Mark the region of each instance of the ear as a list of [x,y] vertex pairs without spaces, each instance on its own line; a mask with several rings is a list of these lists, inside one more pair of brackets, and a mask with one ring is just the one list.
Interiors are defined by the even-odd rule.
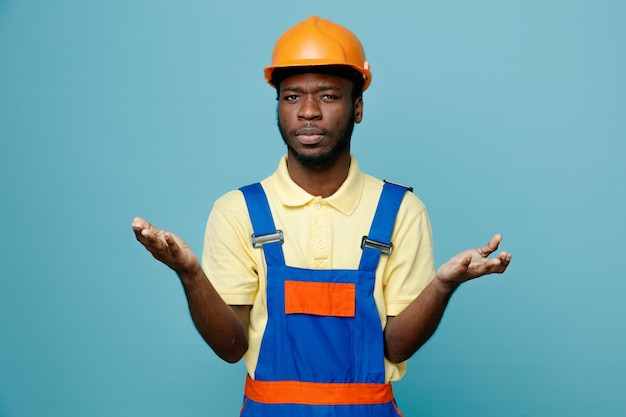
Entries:
[[354,103],[354,105],[355,123],[360,123],[363,117],[363,101],[362,96],[356,99]]

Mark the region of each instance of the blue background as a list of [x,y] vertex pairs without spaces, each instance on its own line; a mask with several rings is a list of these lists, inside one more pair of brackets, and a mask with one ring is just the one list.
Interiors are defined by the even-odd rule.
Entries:
[[347,26],[361,38],[373,71],[373,83],[365,95],[365,119],[355,130],[352,150],[367,173],[412,185],[431,213],[438,265],[463,248],[484,244],[495,231],[505,234],[502,248],[514,253],[514,261],[505,276],[489,277],[463,285],[456,293],[437,333],[410,361],[408,376],[394,387],[405,416],[626,416],[626,362],[624,250],[626,103],[626,1],[361,1],[275,2],[0,0],[0,231],[0,417],[57,416],[235,416],[239,410],[244,372],[242,364],[228,365],[218,360],[194,330],[177,276],[151,258],[135,241],[129,225],[136,214],[184,236],[196,253],[200,255],[204,225],[213,201],[222,193],[271,174],[284,150],[275,126],[275,92],[263,82],[262,69],[269,61],[273,44],[284,30],[314,13]]

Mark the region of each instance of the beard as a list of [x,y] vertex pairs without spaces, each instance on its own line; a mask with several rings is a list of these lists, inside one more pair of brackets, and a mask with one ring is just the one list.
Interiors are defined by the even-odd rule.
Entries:
[[[338,139],[334,146],[329,150],[323,153],[315,155],[308,155],[298,152],[289,142],[290,132],[286,131],[282,125],[277,114],[277,125],[283,140],[287,147],[290,155],[294,156],[296,160],[304,166],[310,169],[317,170],[332,166],[344,151],[349,148],[355,123],[355,111],[353,109],[344,126],[339,129]],[[314,127],[313,122],[310,127]]]

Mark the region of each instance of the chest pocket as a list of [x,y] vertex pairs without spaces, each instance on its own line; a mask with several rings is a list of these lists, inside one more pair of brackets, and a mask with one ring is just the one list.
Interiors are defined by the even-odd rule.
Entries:
[[285,306],[285,314],[307,314],[319,316],[351,317],[355,317],[356,293],[356,286],[352,283],[336,283],[292,281],[288,280],[284,282]]

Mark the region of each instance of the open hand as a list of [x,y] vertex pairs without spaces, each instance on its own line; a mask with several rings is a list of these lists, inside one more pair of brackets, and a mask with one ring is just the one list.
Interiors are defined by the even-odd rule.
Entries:
[[496,234],[492,238],[485,246],[466,250],[456,255],[438,269],[437,278],[443,282],[450,285],[458,285],[466,281],[480,277],[488,274],[497,273],[503,273],[510,263],[512,256],[509,252],[502,251],[494,258],[488,258],[488,256],[496,251],[502,239],[502,235]]
[[198,260],[185,241],[173,233],[157,228],[142,218],[134,217],[132,224],[132,228],[138,241],[157,259],[172,269],[179,274],[193,274],[201,268]]

